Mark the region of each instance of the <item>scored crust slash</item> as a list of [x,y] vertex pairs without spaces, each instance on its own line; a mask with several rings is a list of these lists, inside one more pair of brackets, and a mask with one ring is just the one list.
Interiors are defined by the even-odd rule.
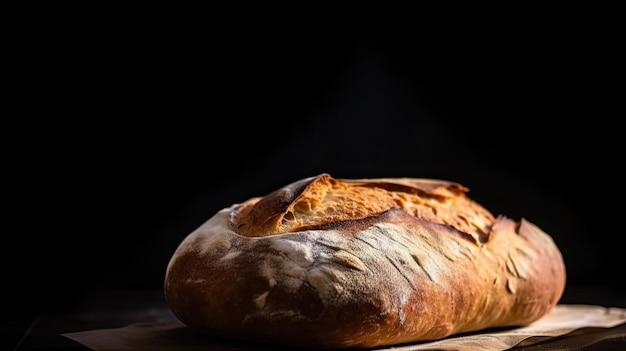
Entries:
[[220,337],[304,348],[366,348],[434,340],[460,333],[498,327],[515,327],[528,325],[550,312],[562,297],[566,278],[565,265],[560,251],[550,236],[525,218],[518,221],[500,215],[496,216],[467,196],[468,189],[457,183],[440,180],[411,178],[335,179],[327,173],[293,182],[263,197],[256,197],[220,210],[182,241],[171,258],[165,274],[164,293],[168,306],[181,322],[199,332]]

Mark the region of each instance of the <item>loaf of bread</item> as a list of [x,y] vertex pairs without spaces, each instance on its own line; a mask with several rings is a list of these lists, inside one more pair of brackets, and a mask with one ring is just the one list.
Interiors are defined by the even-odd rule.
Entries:
[[501,215],[496,216],[467,196],[468,189],[457,183],[439,180],[410,178],[336,179],[326,173],[297,181],[262,197],[256,197],[220,210],[183,240],[173,254],[166,270],[163,290],[167,304],[180,321],[199,332],[220,337],[302,348],[368,348],[440,339],[455,334],[497,327],[515,327],[528,325],[550,312],[562,296],[566,278],[564,260],[553,239],[534,224],[524,219],[517,221]]

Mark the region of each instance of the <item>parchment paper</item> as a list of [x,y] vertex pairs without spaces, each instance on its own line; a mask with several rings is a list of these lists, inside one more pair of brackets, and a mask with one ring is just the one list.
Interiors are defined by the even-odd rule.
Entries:
[[[555,338],[583,328],[611,328],[626,322],[626,309],[588,305],[557,305],[551,313],[529,326],[520,328],[495,329],[449,337],[438,341],[379,348],[373,350],[393,350],[402,351],[425,350],[452,350],[465,351],[476,350],[499,351],[522,345],[527,346]],[[248,351],[271,350],[288,350],[286,348],[220,339],[198,335],[182,324],[168,311],[163,311],[162,315],[154,321],[135,323],[119,328],[94,330],[61,334],[64,336],[96,351],[147,350],[155,351],[220,350],[241,350]]]

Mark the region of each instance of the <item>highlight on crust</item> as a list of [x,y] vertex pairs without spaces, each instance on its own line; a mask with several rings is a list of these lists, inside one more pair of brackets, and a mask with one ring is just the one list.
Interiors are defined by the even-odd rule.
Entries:
[[494,216],[483,207],[466,197],[465,193],[470,190],[457,183],[439,180],[406,178],[356,179],[336,179],[325,173],[292,183],[265,196],[251,199],[235,208],[232,217],[232,224],[238,234],[249,237],[258,237],[321,228],[330,223],[338,223],[363,220],[382,214],[393,209],[400,209],[414,217],[453,227],[459,231],[468,234],[478,243],[485,242],[495,220]]

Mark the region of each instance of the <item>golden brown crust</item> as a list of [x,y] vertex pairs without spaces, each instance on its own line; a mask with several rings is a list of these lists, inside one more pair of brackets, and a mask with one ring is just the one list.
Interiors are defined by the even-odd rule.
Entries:
[[436,339],[459,333],[487,328],[526,325],[548,313],[560,299],[565,283],[565,267],[559,250],[550,237],[533,224],[523,219],[517,222],[500,215],[496,217],[466,196],[467,189],[457,183],[426,179],[392,178],[349,180],[324,174],[295,182],[268,195],[223,209],[183,240],[167,266],[164,289],[168,304],[181,321],[202,332],[227,337],[300,347],[323,348],[357,347],[362,348]]
[[477,242],[484,240],[495,218],[491,213],[465,196],[466,188],[456,183],[438,180],[398,178],[364,179],[358,180],[334,179],[328,173],[296,182],[275,191],[262,198],[252,199],[242,204],[234,214],[233,225],[238,234],[246,236],[265,236],[314,229],[322,226],[350,221],[354,222],[383,213],[393,208],[401,208],[411,215],[438,223],[451,225],[460,231],[469,234]]

